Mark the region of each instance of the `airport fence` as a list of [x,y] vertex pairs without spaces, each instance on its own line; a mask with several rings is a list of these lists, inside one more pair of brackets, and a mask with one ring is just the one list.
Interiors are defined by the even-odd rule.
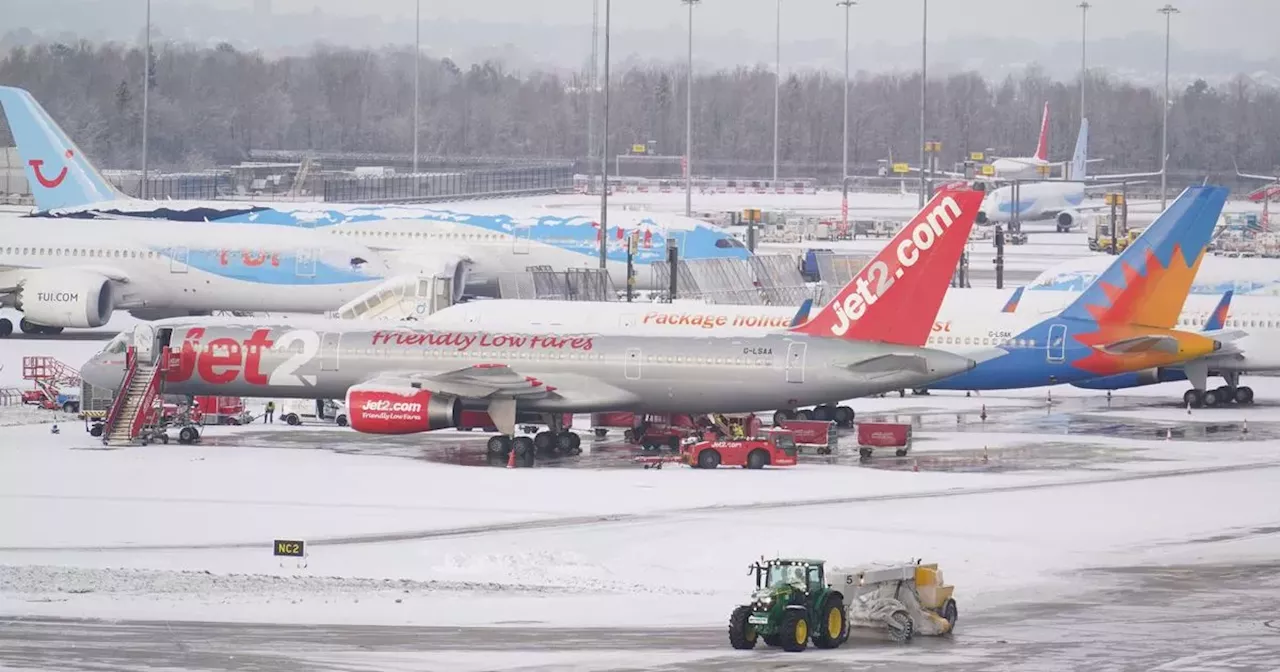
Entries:
[[860,254],[839,254],[831,252],[815,252],[815,260],[818,266],[819,277],[826,287],[840,288],[847,284],[872,258],[870,255]]
[[558,271],[549,266],[534,266],[522,272],[511,272],[499,273],[499,297],[506,299],[565,300],[572,301],[617,301],[617,292],[607,272],[601,269],[579,268]]

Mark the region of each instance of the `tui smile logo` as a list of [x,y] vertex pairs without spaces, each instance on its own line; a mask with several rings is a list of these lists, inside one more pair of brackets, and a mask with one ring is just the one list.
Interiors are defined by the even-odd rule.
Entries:
[[[63,182],[68,172],[68,167],[64,164],[57,175],[51,179],[47,177],[43,174],[42,168],[44,161],[40,159],[33,159],[28,162],[32,169],[36,179],[42,187],[49,189],[53,189],[59,186]],[[72,158],[74,154],[73,150],[67,149],[64,155],[68,160]]]

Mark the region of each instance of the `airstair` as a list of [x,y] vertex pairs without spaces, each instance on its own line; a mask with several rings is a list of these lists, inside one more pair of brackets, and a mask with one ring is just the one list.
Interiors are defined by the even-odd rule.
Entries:
[[162,349],[158,364],[140,360],[135,347],[130,346],[126,352],[126,369],[120,389],[106,415],[102,430],[103,444],[109,446],[123,446],[130,445],[143,434],[150,410],[154,407],[160,396],[166,365],[169,361],[171,352],[167,346]]
[[421,319],[452,304],[453,290],[453,278],[448,276],[405,275],[392,278],[341,306],[335,313],[341,319],[382,320],[414,320]]
[[23,356],[23,379],[33,381],[39,396],[39,404],[42,408],[75,411],[78,406],[78,400],[65,395],[62,391],[64,387],[69,389],[78,387],[81,383],[79,372],[54,357],[42,356]]

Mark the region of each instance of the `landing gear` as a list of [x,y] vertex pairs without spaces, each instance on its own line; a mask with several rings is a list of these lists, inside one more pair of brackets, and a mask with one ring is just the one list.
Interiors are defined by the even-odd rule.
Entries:
[[13,325],[12,321],[6,318],[0,318],[0,338],[9,337],[13,332]]
[[853,425],[855,417],[855,412],[850,406],[820,405],[811,410],[776,410],[773,416],[773,426],[780,426],[783,421],[796,419],[803,420],[834,421],[840,427],[847,428]]
[[1238,405],[1251,405],[1254,401],[1254,392],[1249,386],[1239,386],[1239,373],[1230,373],[1223,376],[1227,383],[1215,389],[1206,389],[1202,391],[1194,389],[1185,391],[1183,400],[1184,404],[1192,408],[1217,407],[1234,403]]
[[[54,335],[59,334],[63,331],[63,327],[50,327],[33,323],[23,317],[19,322],[19,327],[22,332],[26,334],[37,335]],[[3,320],[4,323],[9,323],[10,334],[12,331],[12,323],[7,320]],[[0,331],[3,331],[3,325],[0,325]],[[1,335],[9,335],[7,334],[0,334]]]

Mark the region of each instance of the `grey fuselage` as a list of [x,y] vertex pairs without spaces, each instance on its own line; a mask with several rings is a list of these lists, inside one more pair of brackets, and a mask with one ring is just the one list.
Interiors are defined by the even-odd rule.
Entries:
[[[973,368],[970,359],[936,350],[783,334],[748,337],[676,337],[522,334],[461,330],[423,330],[355,321],[327,320],[277,326],[249,320],[240,323],[214,318],[176,318],[146,324],[119,336],[84,366],[82,376],[92,384],[117,389],[124,375],[125,345],[141,341],[140,358],[148,361],[147,340],[158,358],[159,345],[169,343],[173,354],[164,389],[165,394],[210,394],[274,398],[343,398],[350,386],[378,379],[415,381],[424,389],[461,395],[465,405],[483,408],[490,398],[504,396],[504,391],[475,389],[472,395],[455,391],[485,370],[507,366],[512,373],[544,386],[546,393],[533,399],[515,395],[521,411],[574,412],[621,410],[640,412],[748,412],[832,402],[918,386]],[[867,365],[868,360],[889,355],[918,358],[919,368],[907,371],[895,359]]]

